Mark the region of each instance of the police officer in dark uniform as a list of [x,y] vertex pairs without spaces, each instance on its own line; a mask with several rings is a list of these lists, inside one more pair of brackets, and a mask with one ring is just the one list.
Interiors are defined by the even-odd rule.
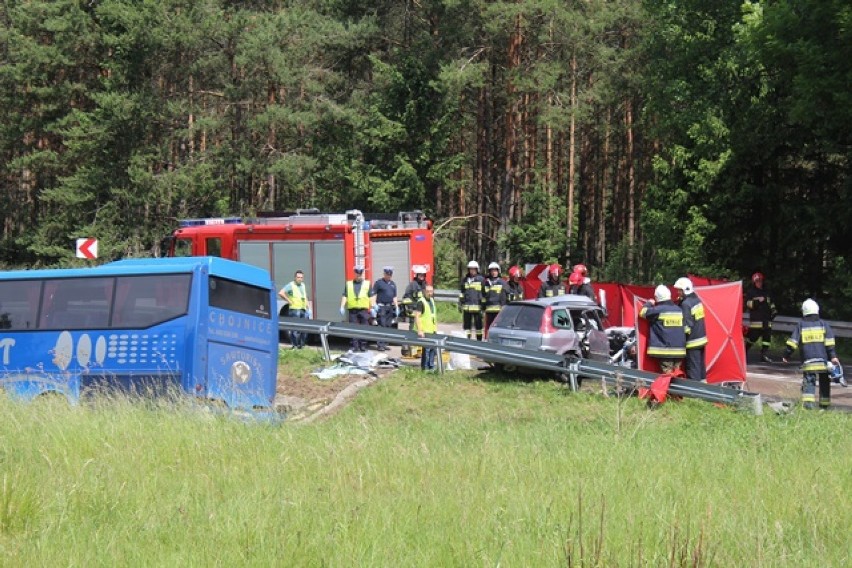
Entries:
[[[379,326],[386,328],[393,328],[395,318],[399,315],[399,310],[397,296],[397,286],[392,279],[393,271],[393,266],[383,266],[383,277],[375,281],[373,285],[373,291],[375,294],[375,301],[376,319]],[[377,350],[382,351],[386,351],[389,349],[386,342],[380,340],[377,344]]]

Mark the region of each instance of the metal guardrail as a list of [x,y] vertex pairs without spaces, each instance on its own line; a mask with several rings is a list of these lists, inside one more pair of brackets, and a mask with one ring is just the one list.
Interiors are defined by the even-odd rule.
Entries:
[[[437,349],[438,371],[443,373],[443,360],[440,353],[444,350],[475,356],[485,361],[510,366],[531,368],[567,378],[573,390],[577,390],[581,379],[602,380],[609,384],[631,390],[649,386],[657,377],[655,373],[633,369],[602,362],[570,358],[543,351],[536,351],[511,347],[440,334],[430,334],[422,338],[412,331],[327,321],[282,317],[278,327],[285,331],[294,331],[319,335],[326,360],[331,359],[327,336],[362,339],[369,341],[382,341],[392,344],[405,344]],[[744,406],[757,414],[761,410],[760,394],[683,379],[673,379],[668,391],[673,395],[719,403]]]
[[[791,333],[795,327],[800,318],[785,316],[778,316],[773,321],[773,331]],[[852,337],[852,322],[825,320],[831,327],[836,337],[840,337],[847,338]],[[436,301],[451,302],[457,302],[459,293],[458,290],[442,289],[436,289],[434,293],[434,297]],[[743,316],[743,325],[748,325],[749,321],[749,316],[746,312]]]
[[[796,317],[778,316],[772,322],[772,327],[773,331],[779,331],[791,333],[801,319]],[[830,325],[836,337],[843,337],[845,338],[852,337],[852,323],[843,321],[823,320]],[[750,321],[748,314],[743,314],[743,324],[748,325]]]

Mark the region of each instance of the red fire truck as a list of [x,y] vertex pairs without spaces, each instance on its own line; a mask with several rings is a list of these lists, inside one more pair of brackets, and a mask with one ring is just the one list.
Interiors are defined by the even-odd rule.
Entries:
[[367,218],[360,210],[351,210],[341,214],[329,214],[313,209],[297,211],[291,214],[263,216],[245,221],[239,217],[190,219],[180,221],[180,227],[165,242],[166,256],[215,256],[245,262],[268,270],[279,288],[291,280],[296,270],[304,271],[306,285],[314,307],[314,317],[318,319],[340,320],[338,310],[345,281],[352,277],[354,266],[365,266],[365,279],[372,281],[381,277],[383,266],[392,265],[400,296],[411,277],[410,270],[411,265],[425,265],[428,269],[427,279],[431,281],[434,263],[432,224],[421,211],[401,212],[391,219]]

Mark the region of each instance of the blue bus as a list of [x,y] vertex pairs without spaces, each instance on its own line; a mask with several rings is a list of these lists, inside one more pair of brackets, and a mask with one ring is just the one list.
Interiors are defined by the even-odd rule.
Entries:
[[273,409],[277,372],[278,331],[276,305],[276,290],[267,271],[241,263],[214,257],[121,260],[93,268],[28,270],[0,272],[0,384],[13,396],[26,399],[59,392],[73,402],[100,387],[116,388],[139,394],[175,390],[234,409],[266,412]]

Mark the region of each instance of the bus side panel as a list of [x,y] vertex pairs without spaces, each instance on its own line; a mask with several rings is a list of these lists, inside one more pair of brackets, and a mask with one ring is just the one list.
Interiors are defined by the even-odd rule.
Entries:
[[223,401],[231,408],[250,410],[254,408],[272,408],[274,402],[276,375],[277,371],[275,358],[271,352],[210,341],[208,347],[207,393],[209,398]]

